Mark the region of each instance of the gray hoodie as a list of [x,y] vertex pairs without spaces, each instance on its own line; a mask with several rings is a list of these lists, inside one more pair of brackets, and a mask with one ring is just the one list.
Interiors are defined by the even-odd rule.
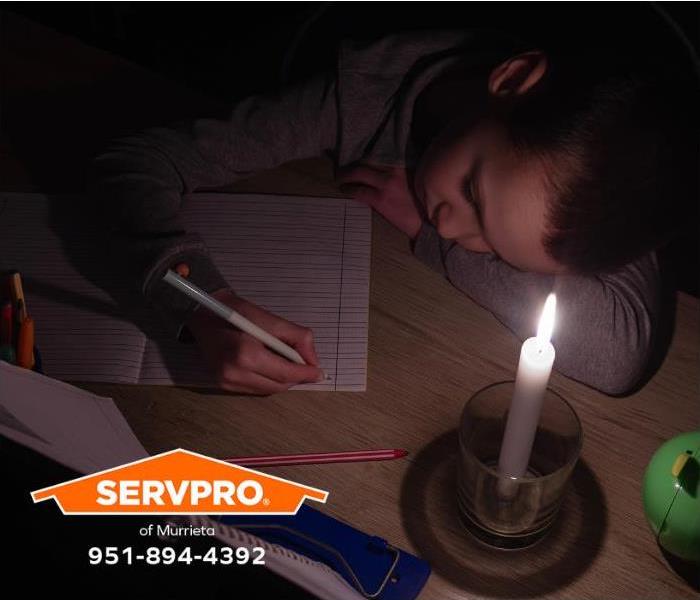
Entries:
[[[137,267],[137,282],[146,297],[165,315],[176,336],[193,308],[192,302],[160,281],[165,269],[183,261],[191,266],[191,280],[209,292],[227,286],[197,232],[184,230],[179,213],[183,194],[218,187],[288,161],[331,153],[339,167],[361,160],[387,165],[414,166],[419,155],[410,138],[414,101],[427,84],[457,61],[474,60],[476,65],[493,50],[468,32],[424,32],[393,36],[368,45],[342,44],[334,72],[274,95],[250,98],[235,105],[224,120],[200,119],[174,127],[153,129],[118,140],[95,160],[93,193],[108,210],[119,243],[121,256]],[[557,292],[559,322],[567,324],[555,333],[558,371],[612,395],[626,392],[639,382],[649,360],[660,308],[659,275],[655,254],[650,254],[612,274],[589,277],[568,275],[556,276],[522,272],[489,254],[474,253],[440,237],[432,226],[424,224],[414,245],[415,255],[451,281],[453,285],[489,310],[522,339],[534,334],[533,307],[540,306],[549,291]]]

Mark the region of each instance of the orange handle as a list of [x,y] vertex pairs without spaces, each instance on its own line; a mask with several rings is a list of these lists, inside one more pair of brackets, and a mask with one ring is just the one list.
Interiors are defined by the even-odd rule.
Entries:
[[34,327],[34,319],[28,316],[21,324],[19,330],[17,346],[17,364],[21,367],[31,369],[33,365]]

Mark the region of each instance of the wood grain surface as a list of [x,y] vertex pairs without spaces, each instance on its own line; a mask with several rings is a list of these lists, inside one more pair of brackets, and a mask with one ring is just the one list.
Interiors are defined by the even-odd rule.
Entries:
[[[91,390],[114,397],[140,439],[151,453],[183,447],[216,457],[272,453],[349,450],[380,447],[403,447],[411,453],[405,460],[380,463],[268,468],[271,473],[331,491],[324,511],[420,555],[430,562],[434,572],[420,598],[590,598],[623,597],[648,598],[697,597],[694,591],[665,561],[644,518],[641,497],[642,474],[653,452],[669,437],[698,427],[700,380],[700,312],[697,298],[678,294],[676,329],[669,353],[660,369],[642,390],[625,398],[610,398],[555,372],[550,386],[571,402],[583,423],[584,447],[556,525],[550,535],[532,549],[511,553],[489,549],[470,539],[457,519],[455,480],[458,418],[466,400],[484,385],[513,378],[521,343],[500,322],[410,255],[408,240],[375,214],[374,218],[370,302],[368,391],[364,393],[289,392],[266,398],[203,393],[179,389],[90,385]],[[233,186],[230,191],[260,191],[335,195],[329,164],[306,160]]]

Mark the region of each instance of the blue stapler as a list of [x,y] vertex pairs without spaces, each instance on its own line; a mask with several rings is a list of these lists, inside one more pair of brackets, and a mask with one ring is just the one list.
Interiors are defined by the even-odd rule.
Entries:
[[382,538],[369,535],[315,509],[303,505],[295,516],[222,516],[217,519],[223,524],[233,526],[271,543],[281,546],[315,561],[326,564],[339,574],[362,596],[382,600],[411,600],[417,597],[430,575],[430,565],[425,561],[390,544]]

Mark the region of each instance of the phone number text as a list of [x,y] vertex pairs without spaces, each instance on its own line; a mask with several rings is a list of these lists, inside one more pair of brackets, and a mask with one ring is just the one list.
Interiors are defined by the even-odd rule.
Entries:
[[135,550],[131,547],[90,547],[88,551],[89,565],[109,565],[141,563],[151,565],[164,565],[202,563],[225,565],[264,565],[265,550],[261,547],[254,547],[250,549],[245,547],[210,547],[203,552],[193,552],[190,547],[176,549],[170,546],[162,547],[149,547],[144,550]]

